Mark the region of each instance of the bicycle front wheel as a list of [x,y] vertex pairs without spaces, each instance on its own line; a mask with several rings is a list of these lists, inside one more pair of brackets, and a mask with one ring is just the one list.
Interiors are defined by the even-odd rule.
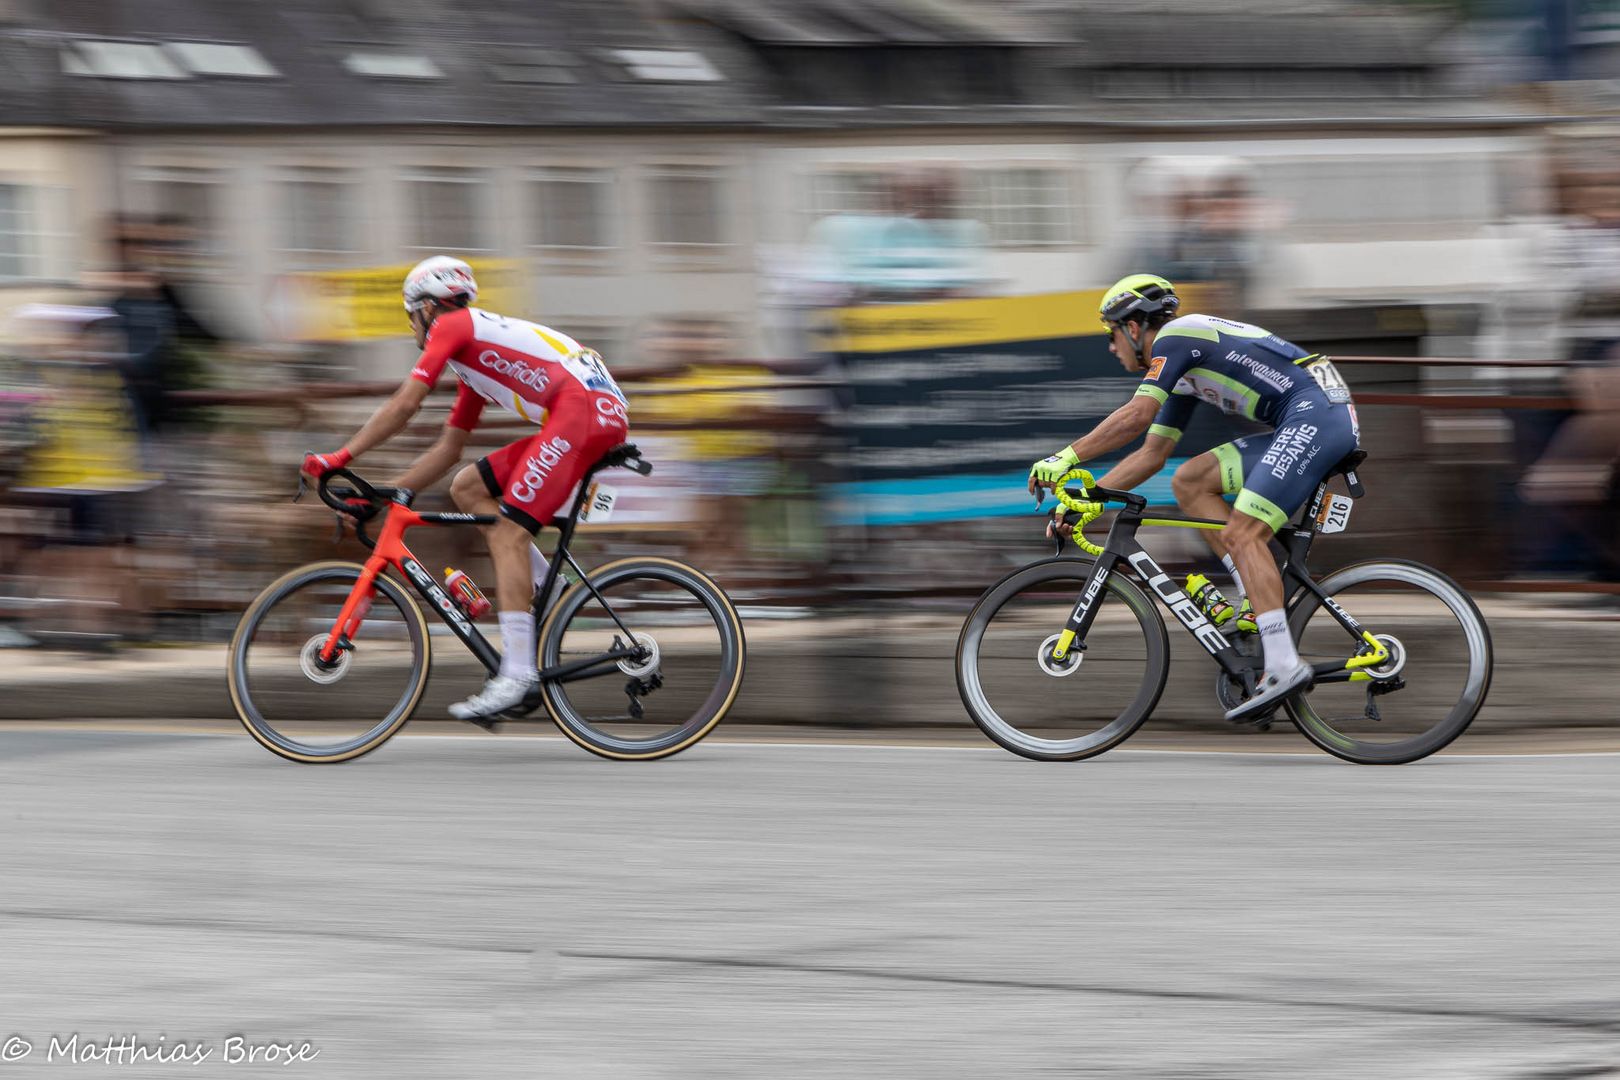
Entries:
[[604,660],[575,673],[542,680],[542,701],[563,734],[591,752],[613,759],[644,760],[669,756],[694,744],[724,718],[740,688],[744,674],[745,642],[741,622],[729,598],[719,586],[694,568],[667,558],[637,557],[609,563],[588,576],[593,589],[576,583],[558,602],[541,630],[540,665],[542,669],[603,656],[619,648],[640,646],[646,651],[642,660]]
[[1081,649],[1072,650],[1064,664],[1055,664],[1050,656],[1053,638],[1063,629],[1083,589],[1092,565],[1090,560],[1067,558],[1038,563],[1013,573],[986,591],[968,616],[957,646],[956,669],[960,695],[975,724],[995,742],[1016,754],[1039,760],[1077,760],[1100,754],[1128,738],[1150,716],[1164,688],[1168,670],[1168,640],[1164,624],[1149,598],[1131,581],[1114,572],[1095,601],[1097,615]]
[[[1333,573],[1319,583],[1322,590],[1392,651],[1390,660],[1371,671],[1374,681],[1320,683],[1285,705],[1300,733],[1328,753],[1359,764],[1406,764],[1439,751],[1464,732],[1485,701],[1492,675],[1494,653],[1486,622],[1468,595],[1450,578],[1421,564],[1392,560],[1351,565]],[[1295,601],[1288,619],[1301,658],[1312,664],[1343,663],[1359,646],[1314,593],[1305,590]]]
[[240,720],[251,735],[271,752],[300,763],[335,763],[359,757],[381,745],[409,719],[427,685],[430,651],[423,613],[397,583],[379,574],[353,633],[353,649],[340,653],[336,664],[322,665],[318,654],[364,569],[358,563],[326,562],[296,569],[269,586],[247,609],[231,642],[228,666],[228,688]]

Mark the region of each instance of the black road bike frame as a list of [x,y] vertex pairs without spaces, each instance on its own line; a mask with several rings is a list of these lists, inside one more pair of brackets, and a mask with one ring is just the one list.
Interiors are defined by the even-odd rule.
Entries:
[[[1064,628],[1069,641],[1067,648],[1085,651],[1085,638],[1097,614],[1097,601],[1109,577],[1125,562],[1137,573],[1151,592],[1229,676],[1241,683],[1263,669],[1263,657],[1242,655],[1202,612],[1194,600],[1174,582],[1135,538],[1141,525],[1207,529],[1221,529],[1226,523],[1173,513],[1157,513],[1146,517],[1147,500],[1136,493],[1098,487],[1088,490],[1082,498],[1093,501],[1112,501],[1126,504],[1116,516],[1100,555],[1095,556],[1084,589]],[[1286,525],[1275,534],[1286,554],[1281,573],[1298,584],[1285,607],[1291,611],[1303,591],[1314,594],[1359,647],[1366,641],[1367,630],[1312,580],[1305,565],[1332,475],[1345,475],[1352,499],[1365,494],[1352,465],[1338,468],[1319,484],[1299,525]],[[1342,663],[1313,665],[1313,675],[1316,682],[1348,682],[1355,673]]]

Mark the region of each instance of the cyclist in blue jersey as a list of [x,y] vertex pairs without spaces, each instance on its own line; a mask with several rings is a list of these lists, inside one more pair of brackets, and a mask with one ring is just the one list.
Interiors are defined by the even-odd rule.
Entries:
[[[1204,533],[1231,576],[1245,610],[1237,613],[1206,580],[1191,577],[1187,585],[1217,626],[1236,618],[1242,630],[1251,610],[1264,649],[1265,675],[1255,695],[1225,716],[1234,721],[1260,714],[1308,686],[1312,669],[1299,658],[1286,627],[1281,576],[1269,547],[1271,536],[1297,511],[1331,469],[1359,446],[1358,421],[1348,388],[1329,361],[1256,326],[1200,314],[1177,315],[1180,303],[1171,282],[1151,274],[1126,276],[1104,293],[1099,313],[1111,335],[1110,348],[1127,371],[1144,373],[1134,396],[1082,438],[1031,467],[1029,489],[1038,496],[1076,466],[1146,435],[1143,446],[1117,463],[1098,484],[1127,490],[1161,471],[1199,402],[1272,426],[1271,433],[1237,439],[1184,462],[1172,477],[1177,503],[1191,515],[1227,522],[1222,531]],[[1222,497],[1237,496],[1230,509]]]

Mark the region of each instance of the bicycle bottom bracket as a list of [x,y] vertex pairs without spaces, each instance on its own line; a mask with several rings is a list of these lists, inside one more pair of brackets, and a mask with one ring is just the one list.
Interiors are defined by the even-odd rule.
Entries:
[[352,650],[340,648],[334,660],[330,662],[323,661],[320,656],[320,652],[327,640],[327,633],[322,633],[311,638],[300,650],[300,665],[305,676],[315,683],[325,685],[335,683],[344,677],[352,659]]
[[1042,642],[1037,653],[1037,663],[1046,674],[1056,677],[1064,677],[1072,674],[1079,669],[1084,653],[1077,643],[1071,643],[1070,651],[1064,659],[1059,661],[1053,655],[1056,644],[1062,634],[1053,634]]
[[1407,659],[1407,650],[1399,639],[1389,634],[1375,634],[1374,636],[1390,653],[1389,659],[1382,664],[1365,669],[1374,679],[1382,681],[1392,679],[1398,675],[1404,667]]
[[661,656],[658,644],[650,635],[640,632],[632,632],[636,643],[648,653],[644,660],[638,661],[633,658],[620,659],[617,663],[619,670],[634,678],[641,678],[658,670]]

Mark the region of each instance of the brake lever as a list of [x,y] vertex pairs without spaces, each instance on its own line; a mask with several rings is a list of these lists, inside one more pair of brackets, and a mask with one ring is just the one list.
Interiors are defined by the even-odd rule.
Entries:
[[296,492],[292,499],[293,504],[299,502],[307,489],[306,475],[300,470],[298,477],[298,484]]

